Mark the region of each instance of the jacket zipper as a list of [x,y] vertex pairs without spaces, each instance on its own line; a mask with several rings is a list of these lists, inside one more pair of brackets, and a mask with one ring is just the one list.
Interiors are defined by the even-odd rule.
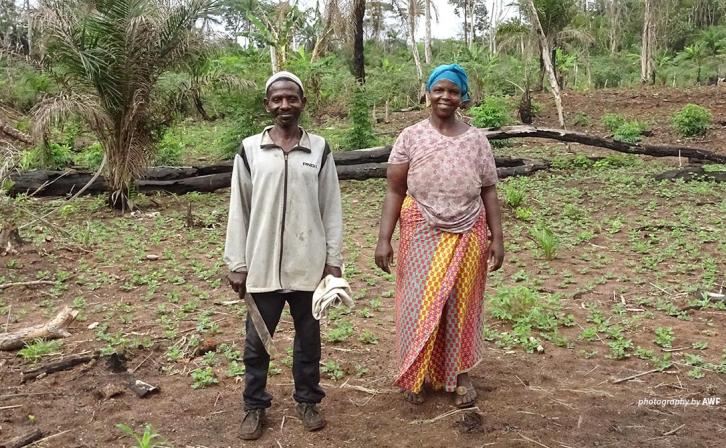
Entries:
[[280,289],[284,289],[282,283],[282,263],[284,244],[284,236],[286,216],[287,197],[288,177],[288,153],[284,152],[284,178],[283,201],[283,206],[281,231],[280,248],[279,266],[279,270],[278,274],[280,282]]

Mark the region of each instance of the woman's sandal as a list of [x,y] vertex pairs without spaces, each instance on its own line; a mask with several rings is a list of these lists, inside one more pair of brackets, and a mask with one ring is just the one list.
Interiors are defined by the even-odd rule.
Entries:
[[415,405],[419,405],[423,403],[424,402],[423,393],[414,393],[410,391],[403,391],[403,396],[406,401],[410,403]]
[[472,386],[468,387],[464,386],[457,386],[455,393],[455,407],[462,409],[473,407],[475,406],[477,395],[476,389]]

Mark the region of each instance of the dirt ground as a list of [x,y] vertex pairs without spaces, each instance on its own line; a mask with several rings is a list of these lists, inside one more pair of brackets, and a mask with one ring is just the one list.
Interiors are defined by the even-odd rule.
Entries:
[[[500,447],[721,447],[726,436],[726,369],[726,314],[723,307],[693,304],[704,288],[721,293],[726,285],[726,187],[707,183],[657,183],[649,177],[675,163],[671,160],[606,170],[570,170],[538,174],[523,183],[530,209],[561,233],[561,247],[553,261],[540,256],[528,233],[533,221],[520,220],[513,209],[503,204],[507,256],[503,270],[489,278],[487,301],[498,291],[522,284],[539,294],[560,296],[561,313],[571,315],[572,323],[557,326],[566,344],[542,339],[543,353],[528,353],[520,346],[503,343],[501,336],[512,329],[511,322],[489,317],[489,329],[496,333],[482,362],[471,372],[479,394],[476,410],[456,411],[448,394],[432,393],[421,407],[406,403],[391,385],[394,373],[393,281],[376,270],[372,258],[384,185],[382,180],[342,183],[346,229],[345,254],[357,304],[351,313],[340,312],[323,323],[324,410],[329,426],[318,433],[306,433],[295,416],[288,348],[294,335],[289,314],[284,315],[274,339],[279,352],[268,385],[274,399],[264,436],[256,443],[238,439],[243,381],[227,372],[234,357],[200,355],[198,347],[223,345],[242,350],[245,310],[223,280],[222,252],[227,193],[139,199],[143,211],[120,218],[104,207],[102,198],[87,198],[31,225],[21,233],[30,243],[0,258],[0,283],[47,280],[53,284],[0,289],[0,324],[9,332],[49,319],[65,304],[81,312],[59,349],[34,363],[13,352],[0,352],[0,447],[4,441],[37,428],[50,438],[34,446],[80,448],[137,446],[115,426],[123,422],[140,433],[147,422],[167,441],[159,446],[192,447]],[[566,93],[565,107],[592,117],[588,132],[607,135],[599,120],[603,113],[616,112],[653,123],[649,142],[675,142],[668,123],[669,113],[690,101],[711,107],[716,124],[705,138],[683,141],[726,153],[726,96],[706,87],[684,91],[671,89]],[[126,386],[126,374],[113,372],[108,357],[22,383],[21,372],[73,354],[91,354],[98,350],[122,353],[133,376],[160,388],[158,393],[139,399]],[[219,383],[193,390],[190,373],[210,365]],[[59,201],[29,200],[24,203],[30,221],[59,206]],[[658,372],[653,361],[636,356],[635,347],[649,348],[659,357],[671,354],[670,368]],[[620,331],[634,344],[624,359],[613,359],[611,345]],[[581,339],[582,332],[593,323],[596,308],[607,318],[594,340]],[[654,330],[669,327],[674,337],[672,348],[654,345]],[[552,110],[544,96],[537,99],[544,106],[536,125],[553,125]],[[342,321],[354,329],[343,341],[331,342]],[[541,151],[542,142],[531,141],[506,151]],[[398,129],[421,118],[420,112],[396,117]],[[194,227],[186,227],[188,204],[192,204]],[[569,204],[579,220],[565,218]],[[640,375],[617,384],[615,380]]]

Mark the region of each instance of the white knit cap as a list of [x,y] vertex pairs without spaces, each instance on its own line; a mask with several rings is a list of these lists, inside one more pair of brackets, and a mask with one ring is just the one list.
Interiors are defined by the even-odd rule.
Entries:
[[287,71],[279,71],[271,76],[266,82],[265,88],[265,92],[267,92],[272,84],[277,81],[282,80],[288,80],[298,85],[304,96],[304,88],[302,82],[299,77],[292,73]]

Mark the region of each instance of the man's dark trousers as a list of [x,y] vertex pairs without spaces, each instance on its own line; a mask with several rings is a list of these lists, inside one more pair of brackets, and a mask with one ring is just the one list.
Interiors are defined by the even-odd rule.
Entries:
[[[273,336],[286,301],[289,304],[295,330],[293,353],[293,376],[295,385],[294,400],[300,403],[320,403],[325,394],[320,385],[320,369],[319,364],[321,356],[320,324],[312,315],[312,292],[295,291],[284,293],[279,292],[255,293],[252,296],[269,331]],[[267,408],[271,405],[272,397],[266,390],[267,380],[270,358],[248,314],[246,322],[246,334],[244,354],[243,358],[245,367],[245,389],[243,395],[245,410]]]

